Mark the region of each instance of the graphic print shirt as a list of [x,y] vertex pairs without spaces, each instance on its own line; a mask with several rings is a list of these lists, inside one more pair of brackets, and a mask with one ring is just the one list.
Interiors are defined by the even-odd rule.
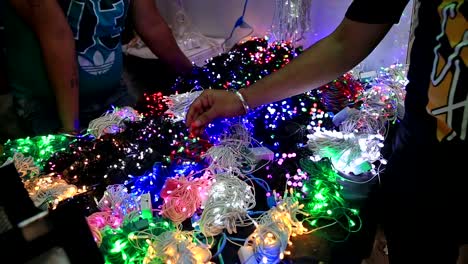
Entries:
[[[415,14],[413,18],[414,33],[411,42],[410,68],[408,75],[407,97],[405,102],[406,112],[403,122],[405,128],[411,136],[411,140],[420,142],[461,140],[466,142],[468,125],[468,85],[467,81],[468,47],[468,3],[464,0],[421,0],[415,2]],[[355,0],[347,11],[347,17],[352,20],[367,23],[397,23],[409,0],[397,0],[384,2],[369,0]]]
[[[119,87],[123,67],[122,63],[123,57],[121,43],[121,37],[130,0],[58,0],[67,19],[75,40],[77,61],[79,70],[80,94],[83,98],[103,97]],[[40,98],[46,100],[53,98],[53,90],[49,83],[45,66],[43,62],[39,43],[33,32],[7,3],[5,3],[5,28],[7,32],[7,46],[9,75],[10,83],[17,96],[21,98]]]

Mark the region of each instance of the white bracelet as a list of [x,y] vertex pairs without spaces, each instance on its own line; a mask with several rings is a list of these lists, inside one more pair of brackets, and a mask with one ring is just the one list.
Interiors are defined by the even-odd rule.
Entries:
[[243,95],[237,90],[232,90],[237,96],[241,102],[245,111],[245,115],[246,114],[250,113],[251,109],[247,103]]

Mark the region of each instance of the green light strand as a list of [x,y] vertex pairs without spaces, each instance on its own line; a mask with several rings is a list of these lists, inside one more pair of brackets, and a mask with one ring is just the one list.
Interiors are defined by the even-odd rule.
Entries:
[[69,144],[71,143],[70,138],[64,135],[49,135],[47,136],[39,136],[31,138],[27,138],[12,140],[8,140],[4,145],[4,151],[2,155],[2,160],[6,160],[10,157],[13,157],[14,153],[20,152],[26,157],[32,157],[36,165],[42,168],[44,164],[54,153],[64,151],[68,148]]
[[[329,159],[322,159],[321,161],[315,162],[308,158],[305,158],[300,161],[300,166],[302,170],[308,173],[309,179],[303,183],[301,191],[294,194],[304,206],[303,210],[311,216],[306,220],[314,227],[323,226],[323,223],[319,222],[321,220],[335,221],[345,229],[351,232],[357,232],[360,228],[360,221],[357,209],[347,208],[347,203],[341,195],[342,185],[337,181],[340,177],[334,169]],[[344,218],[346,221],[342,222]]]
[[[142,263],[146,256],[149,246],[146,241],[147,239],[151,240],[151,237],[155,237],[166,231],[174,230],[175,228],[171,223],[161,218],[154,218],[151,222],[141,219],[140,220],[126,225],[119,229],[105,228],[102,232],[102,241],[100,249],[104,256],[106,264],[125,264]],[[145,228],[141,229],[142,223],[144,223]]]

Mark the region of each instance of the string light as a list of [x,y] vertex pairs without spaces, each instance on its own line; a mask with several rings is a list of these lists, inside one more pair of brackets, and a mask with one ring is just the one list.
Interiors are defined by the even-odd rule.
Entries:
[[[22,153],[16,152],[18,153],[14,153],[12,160],[14,163],[15,167],[21,178],[25,179],[28,178],[34,178],[35,176],[39,176],[40,172],[40,168],[34,164],[34,161],[32,157],[25,157]],[[9,159],[4,163],[8,163],[11,158],[7,158]]]
[[355,102],[358,96],[364,89],[362,83],[357,80],[351,73],[347,73],[335,80],[317,89],[320,94],[321,100],[325,106],[328,112],[338,113],[340,111],[348,105]]
[[179,177],[167,179],[166,182],[161,191],[161,196],[164,200],[164,203],[162,207],[162,215],[170,219],[176,223],[180,223],[192,216],[207,198],[209,189],[211,185],[211,181],[208,175],[204,175],[200,178],[188,177],[190,178],[183,177]]
[[192,232],[177,231],[167,231],[151,239],[148,239],[149,246],[148,251],[143,263],[154,263],[155,260],[159,260],[163,263],[174,264],[183,264],[185,263],[202,264],[210,263],[211,253],[207,246],[201,246],[194,243],[194,238]]
[[255,190],[250,186],[235,175],[226,173],[216,175],[214,182],[208,195],[208,199],[204,204],[203,212],[199,221],[200,230],[205,236],[210,237],[218,235],[225,229],[230,233],[236,233],[237,227],[248,225],[251,225],[243,219],[247,216],[247,212],[255,207]]
[[109,212],[113,215],[121,217],[122,219],[128,215],[134,212],[138,212],[140,209],[138,201],[138,197],[136,197],[131,194],[129,194],[125,186],[121,184],[117,185],[108,185],[101,200],[97,203],[97,207],[102,211]]
[[111,111],[106,112],[104,115],[91,121],[88,127],[88,132],[98,138],[106,134],[114,134],[122,132],[126,127],[124,122],[134,122],[141,121],[141,115],[136,111],[132,108],[127,106],[122,108],[115,108]]
[[77,186],[69,184],[63,180],[52,175],[48,175],[29,180],[24,181],[25,188],[27,189],[31,198],[36,206],[46,209],[50,206],[53,210],[62,201],[81,193],[85,193],[87,191],[86,186],[79,188]]
[[174,122],[184,121],[190,106],[197,97],[199,97],[202,91],[196,91],[190,92],[180,94],[176,94],[168,96],[164,96],[163,102],[167,105],[168,109],[165,113],[171,116]]
[[[370,125],[373,120],[392,120],[401,115],[400,106],[404,94],[395,89],[403,84],[403,79],[392,82],[391,76],[400,76],[400,67],[389,68],[366,88],[349,74],[317,90],[262,107],[244,117],[217,121],[207,128],[207,138],[191,138],[183,121],[186,109],[203,88],[236,89],[250,85],[286,65],[301,52],[288,42],[268,43],[267,39],[254,38],[235,46],[233,50],[209,60],[203,68],[197,68],[194,74],[177,80],[173,88],[175,95],[165,97],[161,92],[146,94],[144,100],[133,110],[119,112],[120,119],[130,119],[125,124],[126,130],[116,134],[106,134],[98,138],[86,134],[77,137],[49,136],[10,142],[5,145],[5,158],[22,153],[42,169],[38,174],[50,174],[35,182],[30,176],[37,176],[30,160],[25,179],[31,195],[36,197],[39,190],[45,190],[54,208],[59,201],[76,202],[82,193],[86,196],[81,202],[90,207],[96,206],[95,197],[103,197],[97,205],[100,212],[90,215],[88,219],[95,241],[99,244],[107,263],[179,262],[184,263],[206,263],[211,257],[206,246],[198,241],[197,233],[178,230],[171,226],[171,222],[179,223],[193,216],[194,228],[210,238],[224,232],[233,233],[243,226],[257,224],[257,236],[249,238],[249,246],[255,246],[256,259],[260,262],[274,263],[286,254],[289,237],[306,232],[295,215],[300,215],[312,226],[318,228],[337,223],[349,232],[358,231],[360,222],[357,211],[349,207],[341,194],[340,178],[334,169],[351,170],[362,160],[384,162],[379,156],[382,137],[372,135],[378,126]],[[138,197],[147,193],[160,205],[161,215],[168,219],[147,217],[143,219]],[[275,160],[267,165],[252,158],[248,148],[259,145],[275,151]],[[338,129],[342,130],[343,138],[348,129],[356,134],[343,142],[332,137],[308,139],[309,132]],[[269,210],[255,200],[256,187],[264,188],[270,210],[259,219],[250,218],[254,210]],[[359,115],[351,116],[338,127],[333,126],[332,118],[345,105],[358,111]],[[282,195],[274,191],[285,186],[295,188],[294,197],[275,202]],[[92,193],[86,188],[79,190],[77,186],[92,186]],[[315,159],[329,156],[331,159]],[[242,126],[231,126],[240,122]]]
[[46,136],[41,136],[30,138],[26,138],[13,140],[9,140],[4,144],[3,148],[3,152],[2,156],[6,158],[13,157],[16,152],[22,153],[26,157],[32,157],[34,161],[38,166],[42,167],[44,162],[49,159],[52,155],[58,152],[66,150],[70,142],[70,137],[63,135],[48,135]]
[[[300,162],[301,168],[310,176],[308,180],[304,182],[302,187],[297,189],[295,196],[304,206],[304,211],[310,216],[306,220],[313,226],[320,226],[319,220],[326,220],[328,225],[338,223],[348,231],[357,232],[360,228],[360,220],[358,216],[358,211],[348,207],[346,202],[340,193],[343,188],[338,182],[339,176],[333,168],[329,159],[323,159],[319,161],[313,161],[309,158],[303,158]],[[344,224],[342,221],[343,218],[347,220]]]
[[298,215],[307,216],[307,213],[300,210],[305,206],[299,204],[296,198],[286,196],[281,200],[276,207],[274,207],[261,216],[257,224],[256,230],[252,233],[246,241],[244,246],[252,247],[254,255],[253,256],[258,263],[280,263],[285,255],[289,255],[291,253],[285,249],[292,244],[289,238],[304,234],[309,232],[303,225],[302,221],[298,220]]
[[352,173],[356,175],[370,171],[374,174],[377,174],[372,165],[375,161],[379,161],[383,164],[387,163],[381,156],[381,152],[380,151],[383,146],[383,137],[378,134],[376,135],[345,133],[334,131],[316,131],[315,133],[308,136],[309,140],[308,144],[310,149],[314,152],[314,160],[320,160],[323,158],[329,158],[336,169],[347,174]]
[[168,222],[159,218],[155,218],[150,222],[141,220],[141,221],[134,223],[128,223],[121,228],[113,229],[108,228],[101,231],[102,239],[100,249],[104,256],[106,263],[110,264],[119,263],[127,264],[134,263],[143,263],[147,254],[149,246],[148,240],[163,233],[164,232],[176,229]]

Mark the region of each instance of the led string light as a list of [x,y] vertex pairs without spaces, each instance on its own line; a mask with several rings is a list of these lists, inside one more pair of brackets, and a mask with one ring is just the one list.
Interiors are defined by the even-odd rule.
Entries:
[[111,264],[120,263],[124,264],[137,263],[143,263],[148,251],[149,245],[147,241],[151,238],[159,235],[166,231],[173,230],[175,229],[169,222],[159,218],[155,218],[150,221],[140,221],[126,224],[121,228],[114,229],[106,228],[101,231],[102,239],[100,249],[105,258],[106,264]]
[[106,211],[102,212],[98,212],[94,213],[87,217],[88,224],[93,228],[96,228],[97,230],[101,230],[107,227],[114,229],[121,227],[123,220],[121,216],[116,215],[109,211]]
[[382,158],[380,149],[383,147],[383,137],[378,134],[374,135],[345,133],[334,131],[316,131],[315,133],[308,136],[309,140],[308,144],[309,148],[314,152],[314,159],[318,161],[324,158],[329,158],[336,169],[347,174],[352,173],[356,175],[370,171],[375,175],[377,172],[372,164],[376,161],[380,161],[381,164],[386,164],[386,161]]
[[88,224],[89,227],[95,242],[99,248],[102,242],[102,236],[101,232],[97,226]]
[[289,238],[309,233],[307,229],[303,225],[301,220],[298,220],[298,216],[301,215],[307,218],[307,213],[300,210],[304,207],[294,197],[287,197],[285,192],[285,197],[279,201],[276,207],[274,207],[261,216],[256,224],[256,229],[246,240],[244,247],[251,247],[254,254],[248,257],[250,258],[254,258],[257,263],[280,263],[285,255],[289,255],[291,253],[285,249],[292,244]]
[[409,70],[409,65],[405,64],[394,64],[387,67],[383,67],[379,70],[378,75],[376,79],[371,82],[385,84],[389,86],[395,90],[400,98],[404,98],[406,93],[405,88],[409,81],[407,78],[408,68]]
[[[297,189],[294,198],[304,204],[303,210],[311,215],[304,219],[311,225],[318,228],[333,224],[340,225],[351,233],[359,228],[359,219],[356,211],[348,207],[341,194],[340,178],[330,163],[312,161],[307,146],[307,130],[323,129],[333,129],[332,115],[328,112],[326,100],[322,102],[323,93],[318,90],[277,103],[268,105],[241,119],[248,131],[237,137],[219,132],[225,128],[230,128],[233,121],[212,125],[207,130],[208,140],[190,138],[184,122],[175,122],[166,112],[169,108],[181,109],[188,105],[188,101],[180,100],[180,108],[176,99],[173,106],[160,92],[149,95],[136,108],[145,118],[138,122],[126,124],[126,131],[96,139],[90,136],[67,137],[64,149],[37,162],[36,155],[31,155],[38,165],[44,166],[44,173],[53,172],[51,180],[62,179],[64,184],[79,186],[90,186],[97,190],[83,196],[78,195],[66,202],[77,202],[78,199],[89,207],[96,206],[92,197],[100,197],[108,185],[123,184],[129,191],[128,196],[136,197],[149,192],[155,202],[161,194],[162,187],[167,179],[178,179],[186,175],[200,175],[211,165],[217,173],[211,173],[215,184],[220,183],[226,193],[218,193],[214,208],[209,201],[196,208],[194,214],[195,227],[213,235],[231,231],[253,223],[254,219],[249,216],[255,208],[255,187],[262,187],[270,197],[280,197],[273,190],[286,185]],[[193,76],[179,79],[173,89],[180,92],[188,92],[203,86],[224,89],[246,87],[283,66],[296,56],[299,51],[292,48],[291,43],[276,43],[270,46],[266,39],[253,39],[238,45],[230,52],[214,58],[197,73],[201,77]],[[102,229],[92,228],[96,242],[101,241],[101,248],[108,263],[140,263],[156,245],[152,243],[154,237],[160,235],[163,228],[153,232],[151,224],[158,226],[165,220],[158,218],[142,224],[140,208],[121,217],[128,210],[113,206],[99,206],[105,210],[93,216],[96,223],[107,223]],[[247,150],[255,144],[264,145],[276,152],[274,162],[258,169],[263,165],[244,161],[251,157]],[[231,155],[225,150],[219,151],[224,143],[246,156],[234,162],[235,155]],[[122,192],[119,197],[109,198],[109,204],[128,203]],[[357,101],[365,97],[351,97],[351,107],[359,107]],[[213,159],[199,160],[211,148],[215,144],[210,155]],[[247,177],[232,172],[241,170],[254,172]],[[380,101],[368,99],[369,105],[377,105]],[[191,250],[184,250],[187,256],[196,256]],[[187,200],[183,191],[180,185],[179,196]],[[198,244],[195,232],[189,239]],[[216,196],[207,191],[208,201]],[[394,103],[392,93],[386,102]],[[168,212],[177,211],[175,206],[170,206]],[[139,236],[144,228],[148,234]],[[223,161],[215,166],[214,159]],[[271,254],[273,260],[280,252]],[[218,252],[222,252],[222,238]],[[238,199],[232,199],[233,192]],[[273,233],[273,237],[283,237]],[[68,142],[73,139],[70,148]],[[238,191],[226,191],[233,188]],[[262,233],[269,239],[268,233]],[[233,240],[228,237],[223,241]]]
[[229,52],[221,54],[207,61],[206,65],[200,69],[196,68],[191,76],[183,78],[179,78],[173,86],[173,90],[182,93],[192,91],[193,88],[208,87],[215,89],[237,89],[248,86],[277,70],[281,68],[292,60],[300,52],[292,47],[291,43],[283,42],[276,42],[269,44],[268,40],[260,38],[252,38],[249,40],[241,43],[233,47]]
[[320,95],[322,102],[328,112],[338,113],[340,111],[348,105],[355,102],[358,96],[364,89],[362,83],[357,80],[351,73],[347,73],[335,80],[317,89],[317,91]]
[[48,175],[29,180],[24,181],[24,185],[30,196],[32,200],[36,206],[45,209],[49,207],[53,209],[62,201],[81,193],[85,193],[87,190],[86,185],[79,189],[77,186],[69,184],[63,180],[55,177],[52,175]]
[[[303,187],[296,189],[295,197],[304,205],[303,211],[310,215],[306,220],[312,227],[328,226],[337,224],[344,228],[348,233],[353,232],[357,232],[360,228],[361,222],[358,215],[358,211],[348,207],[346,202],[341,194],[343,188],[338,181],[340,177],[334,169],[329,159],[323,159],[319,161],[313,161],[309,158],[303,158],[300,162],[301,169],[309,175],[309,179],[303,183]],[[321,224],[324,219],[326,224]]]
[[176,142],[173,142],[172,147],[173,149],[170,154],[170,160],[174,163],[180,164],[181,163],[191,163],[195,162],[195,163],[203,165],[203,158],[206,154],[208,150],[212,147],[212,144],[207,140],[202,139],[197,137],[196,138],[185,136]]
[[11,161],[14,162],[15,167],[17,171],[21,178],[25,179],[26,178],[33,178],[40,175],[40,168],[35,164],[33,158],[31,157],[25,157],[22,153],[18,153],[18,152],[13,154],[13,158],[8,158],[8,159],[4,164],[4,165]]
[[26,157],[33,157],[34,163],[42,168],[45,162],[54,154],[61,151],[65,151],[68,147],[71,140],[71,138],[65,135],[49,135],[47,136],[41,136],[30,138],[26,138],[13,140],[9,140],[4,144],[3,148],[3,152],[2,156],[6,158],[14,156],[14,153],[22,153]]
[[121,133],[126,127],[124,122],[136,122],[141,121],[141,115],[131,107],[127,106],[122,108],[115,108],[114,110],[106,112],[104,115],[91,121],[88,127],[88,132],[98,138],[106,134],[112,134]]
[[193,216],[196,211],[200,208],[207,198],[209,190],[211,186],[211,180],[209,174],[205,174],[199,178],[195,178],[191,176],[187,177],[180,177],[167,179],[166,182],[161,191],[161,196],[164,200],[161,210],[163,216],[170,219],[175,223],[180,223]]
[[165,113],[171,116],[172,120],[175,122],[184,121],[186,117],[186,113],[188,112],[190,106],[197,97],[199,97],[202,91],[193,91],[195,92],[190,92],[165,96],[163,100],[166,104],[168,108]]
[[106,191],[101,199],[97,204],[97,206],[101,211],[106,212],[110,212],[114,215],[119,216],[123,218],[133,212],[136,212],[140,210],[138,199],[139,198],[129,194],[127,188],[121,184],[116,185],[110,185],[106,187]]
[[220,234],[225,230],[231,234],[237,232],[237,227],[247,226],[251,224],[251,222],[246,220],[247,212],[255,207],[256,203],[255,198],[255,189],[244,181],[240,180],[237,176],[227,173],[216,175],[207,199],[203,206],[203,211],[200,219],[198,223],[201,231],[205,236],[210,237],[216,236]]
[[175,230],[177,231],[167,231],[157,236],[147,240],[149,245],[147,253],[143,263],[154,263],[156,259],[163,263],[176,264],[194,263],[192,264],[202,264],[211,263],[210,260],[212,257],[207,245],[198,245],[194,242],[195,238],[192,232],[190,232]]
[[291,41],[294,43],[304,38],[304,34],[311,29],[310,13],[312,0],[275,0],[275,9],[273,22],[270,29],[270,38],[279,41]]
[[164,98],[162,93],[161,92],[157,92],[152,94],[145,93],[144,96],[144,103],[137,106],[137,110],[142,113],[144,117],[154,117],[161,116],[167,109],[167,107],[163,100]]
[[169,174],[165,172],[167,170],[167,166],[161,163],[155,163],[151,171],[141,176],[135,176],[129,175],[129,179],[126,180],[124,184],[129,188],[132,195],[139,196],[146,193],[150,193],[153,203],[157,203],[160,197],[159,195],[162,188],[166,180],[169,176]]
[[256,141],[252,139],[249,132],[243,125],[233,124],[220,136],[218,144],[215,145],[209,149],[202,157],[206,159],[210,164],[208,168],[213,171],[216,172],[228,170],[228,171],[232,170],[245,173],[251,173],[255,171],[257,162],[253,156],[249,154],[249,147],[252,146],[251,143]]

